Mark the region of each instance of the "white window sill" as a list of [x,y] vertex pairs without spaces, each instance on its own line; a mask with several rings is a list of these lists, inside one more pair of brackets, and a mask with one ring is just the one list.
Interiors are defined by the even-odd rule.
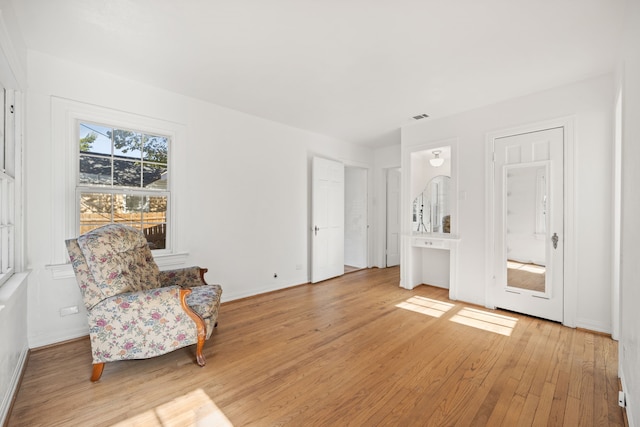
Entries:
[[0,288],[0,307],[4,307],[13,297],[15,293],[22,284],[26,282],[26,279],[30,271],[24,271],[26,272],[14,273]]
[[[154,259],[161,270],[169,269],[170,267],[177,268],[177,267],[185,264],[189,253],[178,253],[176,254],[170,254],[154,255]],[[64,264],[54,264],[46,265],[45,268],[51,272],[53,279],[63,279],[74,278],[75,276],[73,269],[70,263],[66,263]]]

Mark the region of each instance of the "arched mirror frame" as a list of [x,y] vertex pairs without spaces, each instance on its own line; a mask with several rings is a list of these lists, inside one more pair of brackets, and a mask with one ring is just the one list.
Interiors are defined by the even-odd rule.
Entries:
[[[446,238],[457,238],[459,218],[458,211],[458,199],[465,196],[458,193],[457,174],[457,139],[453,138],[429,143],[412,147],[403,147],[403,164],[410,166],[402,169],[408,171],[407,175],[403,174],[403,206],[404,210],[402,223],[404,224],[403,231],[405,235],[417,234],[417,230],[413,230],[413,203],[415,198],[433,177],[444,174],[450,176],[450,191],[449,206],[450,214],[449,233],[418,233],[429,235],[435,235]],[[445,161],[449,163],[447,169],[449,173],[443,173],[437,168],[433,168],[431,173],[426,177],[415,179],[416,173],[415,167],[421,162],[426,162],[432,157],[435,150],[443,151],[447,152]],[[423,157],[424,160],[416,161],[417,156]]]
[[451,210],[450,212],[452,194],[450,189],[451,177],[448,175],[436,175],[427,182],[422,192],[417,195],[413,202],[412,211],[412,231],[417,233],[440,234],[451,234],[450,226]]

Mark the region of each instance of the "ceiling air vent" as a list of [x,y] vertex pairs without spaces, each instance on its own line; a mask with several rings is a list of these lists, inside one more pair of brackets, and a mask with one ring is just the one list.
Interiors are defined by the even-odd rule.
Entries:
[[419,115],[413,116],[413,119],[418,120],[425,119],[423,118],[427,118],[430,116],[426,114],[421,114]]

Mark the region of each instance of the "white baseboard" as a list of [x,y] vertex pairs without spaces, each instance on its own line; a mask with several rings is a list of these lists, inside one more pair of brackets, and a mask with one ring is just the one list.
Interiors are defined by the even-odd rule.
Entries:
[[2,401],[0,405],[0,425],[5,425],[6,421],[8,420],[9,412],[14,397],[18,391],[18,387],[20,382],[21,376],[26,364],[29,349],[25,346],[22,350],[17,364],[12,375],[9,388],[4,396],[2,396]]
[[[625,410],[629,427],[636,427],[637,425],[634,420],[633,417],[633,412],[634,411],[630,410],[629,404],[629,401],[634,399],[630,399],[629,396],[626,396],[626,406]],[[620,370],[620,378],[622,386],[622,390],[625,394],[626,395],[628,389],[626,386],[626,384],[623,370]]]
[[223,286],[223,292],[222,303],[226,302],[244,298],[275,291],[281,290],[292,287],[297,286],[308,283],[307,281],[293,282],[289,282],[252,288],[253,289],[244,290],[241,292],[232,292],[226,291]]
[[590,320],[592,319],[576,318],[576,327],[588,330],[607,334],[611,334],[611,324],[605,324],[601,322]]
[[65,331],[64,330],[64,334],[56,335],[42,335],[35,337],[29,337],[29,347],[33,349],[50,345],[78,338],[89,335],[88,325],[84,327]]

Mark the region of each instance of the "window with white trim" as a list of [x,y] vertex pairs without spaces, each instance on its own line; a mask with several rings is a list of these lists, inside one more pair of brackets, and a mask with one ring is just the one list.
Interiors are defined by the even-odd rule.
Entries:
[[[181,245],[180,207],[175,204],[180,189],[189,189],[184,176],[173,172],[186,170],[186,150],[174,150],[186,144],[186,126],[176,122],[88,103],[52,96],[51,100],[52,140],[56,148],[51,154],[53,175],[50,185],[51,193],[61,196],[52,198],[51,226],[52,262],[49,266],[55,278],[73,278],[73,272],[68,263],[68,253],[64,243],[66,239],[77,238],[81,232],[105,224],[125,219],[127,224],[145,231],[154,248],[153,255],[160,268],[184,264],[187,254]],[[135,174],[136,179],[118,174],[126,161],[128,167],[126,174]],[[158,153],[166,149],[166,160]],[[160,180],[157,179],[157,170],[161,170]],[[93,131],[97,136],[90,136]]]
[[14,273],[15,253],[15,142],[15,132],[14,95],[13,91],[6,90],[0,86],[0,192],[0,284],[4,283]]
[[104,225],[112,223],[121,223],[143,231],[152,250],[167,249],[167,220],[169,205],[169,149],[171,137],[138,129],[125,128],[120,126],[79,119],[77,123],[77,175],[76,192],[78,223],[78,233],[82,234]]

